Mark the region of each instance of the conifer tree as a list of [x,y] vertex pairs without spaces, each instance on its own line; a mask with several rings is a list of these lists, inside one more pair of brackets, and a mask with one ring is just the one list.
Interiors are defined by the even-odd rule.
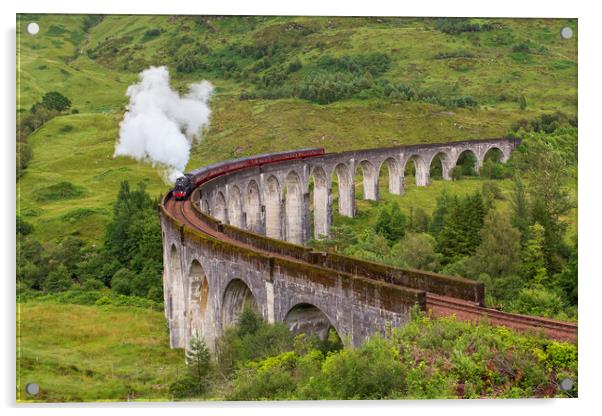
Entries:
[[190,340],[189,348],[186,352],[186,364],[190,375],[194,380],[198,390],[198,393],[202,393],[206,389],[207,375],[209,371],[210,359],[210,354],[205,342],[205,341],[196,334]]
[[529,227],[529,237],[525,244],[523,251],[523,262],[525,275],[535,284],[543,284],[548,278],[544,253],[544,245],[545,241],[544,236],[545,230],[543,226],[538,223],[536,223]]

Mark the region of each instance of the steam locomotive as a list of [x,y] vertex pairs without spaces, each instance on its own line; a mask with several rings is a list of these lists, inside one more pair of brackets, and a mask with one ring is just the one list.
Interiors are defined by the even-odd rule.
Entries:
[[175,186],[172,191],[172,195],[178,200],[186,199],[192,192],[197,187],[201,184],[220,175],[251,167],[258,167],[266,164],[298,159],[320,156],[325,153],[324,148],[309,148],[298,150],[265,154],[221,162],[194,170],[176,179]]

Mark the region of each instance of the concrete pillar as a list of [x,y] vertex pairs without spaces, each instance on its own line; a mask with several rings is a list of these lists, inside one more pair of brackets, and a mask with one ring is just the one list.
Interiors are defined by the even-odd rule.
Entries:
[[293,171],[289,173],[286,179],[286,196],[285,205],[286,227],[285,233],[286,235],[286,240],[296,244],[302,244],[304,236],[304,206],[304,197],[302,192],[300,179],[297,173]]
[[257,181],[253,180],[249,183],[245,197],[245,216],[247,229],[253,232],[259,233],[263,233],[261,210],[260,192]]
[[355,213],[355,188],[354,177],[347,165],[340,164],[334,169],[337,175],[338,181],[339,205],[339,214],[343,216],[354,217]]
[[240,189],[236,186],[232,186],[229,190],[228,215],[229,223],[235,227],[242,228],[242,209],[241,194]]
[[227,212],[225,198],[222,192],[218,191],[216,197],[215,195],[213,214],[214,217],[223,223],[227,223]]
[[267,181],[265,196],[265,201],[266,235],[271,238],[280,239],[282,238],[282,204],[280,186],[276,177],[271,176]]
[[313,198],[314,214],[314,239],[327,238],[330,236],[330,229],[332,221],[332,199],[330,183],[327,179],[325,172],[321,167],[316,167],[312,173],[314,180]]
[[360,164],[362,170],[363,178],[363,196],[365,200],[371,200],[376,201],[379,199],[378,178],[378,173],[375,168],[370,162],[366,161],[362,161]]
[[427,186],[430,182],[429,168],[426,166],[426,162],[422,156],[414,156],[413,158],[415,166],[415,180],[417,186]]

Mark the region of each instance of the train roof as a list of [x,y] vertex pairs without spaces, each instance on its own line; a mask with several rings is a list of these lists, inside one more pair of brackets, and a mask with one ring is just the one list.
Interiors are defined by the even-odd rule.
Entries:
[[205,171],[221,167],[221,166],[238,162],[243,162],[249,160],[256,159],[264,157],[284,155],[293,153],[309,151],[316,150],[324,150],[321,148],[304,148],[300,149],[288,151],[267,153],[256,155],[254,155],[236,159],[219,162],[190,171],[189,174],[196,175]]

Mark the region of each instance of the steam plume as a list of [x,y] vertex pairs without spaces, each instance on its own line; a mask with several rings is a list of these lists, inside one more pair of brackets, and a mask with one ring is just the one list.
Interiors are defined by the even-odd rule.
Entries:
[[120,136],[115,148],[114,156],[128,156],[160,168],[163,172],[164,179],[172,183],[180,176],[188,163],[191,144],[200,141],[203,129],[209,125],[211,110],[208,104],[214,88],[208,81],[191,84],[188,93],[182,97],[170,87],[169,73],[166,67],[151,67],[139,73],[139,82],[128,87],[126,94],[130,99],[128,107],[120,126]]

